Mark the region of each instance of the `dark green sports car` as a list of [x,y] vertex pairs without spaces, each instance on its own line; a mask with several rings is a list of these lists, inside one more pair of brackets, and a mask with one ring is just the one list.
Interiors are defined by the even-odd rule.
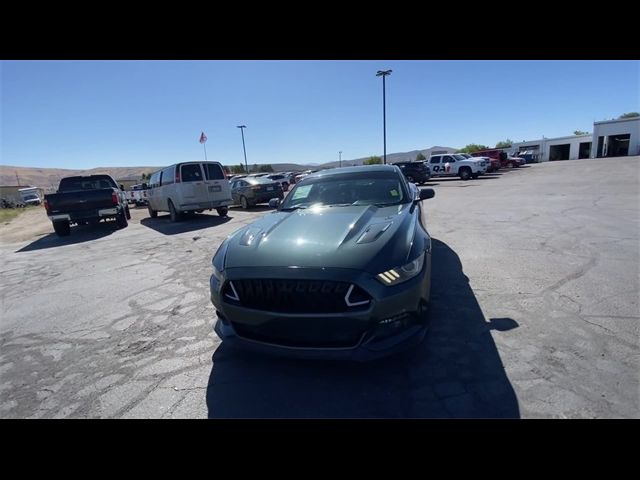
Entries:
[[298,357],[367,360],[393,353],[421,342],[426,331],[425,311],[429,300],[431,260],[431,241],[423,222],[421,200],[434,197],[433,189],[418,190],[415,185],[407,182],[399,168],[393,164],[332,169],[309,175],[294,187],[282,203],[275,199],[271,202],[278,210],[240,229],[224,240],[213,257],[213,274],[210,279],[211,299],[218,317],[214,330],[225,342],[258,350]]

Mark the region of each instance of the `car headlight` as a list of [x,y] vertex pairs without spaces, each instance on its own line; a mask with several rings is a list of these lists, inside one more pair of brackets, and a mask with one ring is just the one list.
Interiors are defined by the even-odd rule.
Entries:
[[391,269],[376,275],[376,278],[382,283],[387,286],[392,286],[408,280],[419,274],[422,270],[424,264],[425,254],[424,251],[421,255],[412,261],[402,266]]
[[220,246],[212,258],[213,276],[220,281],[222,281],[222,273],[224,269],[224,265],[226,253],[226,251],[228,244],[226,239]]
[[213,275],[218,281],[222,281],[222,274],[214,264],[213,266]]

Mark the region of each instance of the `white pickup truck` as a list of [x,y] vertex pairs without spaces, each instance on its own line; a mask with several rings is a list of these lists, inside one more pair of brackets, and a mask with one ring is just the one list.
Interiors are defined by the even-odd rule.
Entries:
[[488,167],[487,162],[483,159],[468,159],[461,155],[455,154],[440,154],[436,155],[432,155],[428,161],[432,177],[443,176],[458,176],[463,180],[467,180],[471,178],[478,178],[478,176],[486,172]]
[[133,185],[132,190],[127,192],[127,200],[129,204],[135,203],[136,206],[144,206],[148,205],[148,201],[147,192],[148,188],[146,183],[142,183],[144,184]]

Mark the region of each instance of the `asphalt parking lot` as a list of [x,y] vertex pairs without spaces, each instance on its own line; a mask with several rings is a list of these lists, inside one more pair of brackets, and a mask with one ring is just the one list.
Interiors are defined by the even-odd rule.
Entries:
[[437,197],[424,202],[429,230],[434,240],[430,331],[421,347],[404,355],[365,364],[347,364],[270,358],[233,350],[221,344],[211,329],[216,316],[209,300],[208,283],[213,253],[226,235],[271,210],[265,206],[248,211],[232,208],[227,219],[206,213],[173,225],[165,214],[150,220],[145,209],[133,209],[129,227],[120,231],[105,223],[96,228],[74,227],[69,238],[57,238],[43,210],[16,221],[41,222],[43,232],[23,241],[1,233],[0,418],[191,418],[266,417],[339,418],[488,417],[557,418],[636,418],[640,416],[639,287],[640,157],[543,163],[488,175],[477,180],[431,179]]

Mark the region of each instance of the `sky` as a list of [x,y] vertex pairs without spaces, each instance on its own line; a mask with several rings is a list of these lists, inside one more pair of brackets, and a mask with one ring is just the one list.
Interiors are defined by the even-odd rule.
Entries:
[[520,141],[569,135],[575,130],[592,131],[594,121],[616,118],[624,112],[640,111],[640,61],[425,61],[354,61],[245,61],[78,61],[1,61],[0,66],[0,161],[2,165],[77,169],[112,166],[162,166],[182,161],[204,159],[204,147],[199,142],[201,131],[207,135],[206,158],[228,165],[244,163],[240,125],[248,126],[244,131],[248,163],[321,163],[338,160],[340,150],[344,161],[383,153],[383,86],[377,70],[394,70],[386,79],[386,120],[387,154],[441,146],[459,148],[473,142],[493,146],[500,140]]

